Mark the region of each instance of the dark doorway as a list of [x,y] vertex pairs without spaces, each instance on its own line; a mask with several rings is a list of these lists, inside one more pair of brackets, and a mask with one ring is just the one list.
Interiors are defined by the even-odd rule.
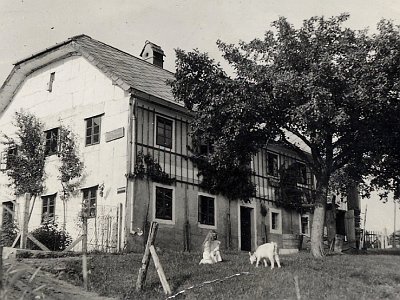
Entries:
[[251,216],[252,208],[245,207],[241,206],[240,209],[240,221],[241,241],[241,250],[244,251],[251,251]]

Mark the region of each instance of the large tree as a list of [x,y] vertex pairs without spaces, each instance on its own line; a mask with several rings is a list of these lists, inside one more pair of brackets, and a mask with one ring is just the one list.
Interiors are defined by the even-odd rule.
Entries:
[[[213,152],[204,159],[213,170],[205,174],[215,178],[213,182],[220,183],[226,179],[218,175],[220,171],[231,169],[247,170],[252,156],[263,146],[278,137],[280,142],[295,151],[310,167],[316,178],[316,191],[311,240],[311,252],[316,257],[323,256],[322,239],[329,184],[333,174],[347,170],[350,178],[357,182],[368,169],[368,160],[372,142],[370,138],[371,114],[367,114],[372,97],[365,90],[369,80],[364,73],[371,68],[373,38],[369,37],[366,31],[356,31],[344,27],[343,23],[350,17],[346,14],[330,18],[314,17],[304,21],[298,30],[283,17],[271,24],[273,29],[266,32],[264,38],[232,45],[217,41],[224,57],[235,70],[235,77],[228,76],[214,60],[196,50],[192,52],[177,51],[177,71],[172,86],[175,97],[196,113],[192,126],[194,142],[213,144]],[[309,155],[299,143],[294,143],[290,136],[300,139],[302,144],[308,147]],[[225,192],[215,184],[217,192]],[[240,194],[236,194],[238,199],[243,199]]]
[[378,32],[373,35],[370,44],[370,49],[369,64],[365,64],[360,84],[365,92],[362,94],[365,103],[369,103],[365,114],[370,123],[370,140],[375,142],[371,148],[370,157],[373,162],[371,165],[370,180],[371,178],[369,189],[375,189],[380,188],[382,192],[381,195],[386,200],[389,191],[393,191],[395,199],[400,200],[400,27],[387,20],[382,20],[378,25]]

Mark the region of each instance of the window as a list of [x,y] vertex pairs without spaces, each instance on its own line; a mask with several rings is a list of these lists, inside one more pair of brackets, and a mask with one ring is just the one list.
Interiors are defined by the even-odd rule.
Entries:
[[303,163],[298,162],[297,164],[298,172],[298,183],[301,184],[306,185],[307,183],[307,169],[305,164]]
[[46,133],[45,134],[46,139],[45,148],[45,155],[47,156],[51,155],[56,154],[58,150],[59,138],[59,128],[55,128],[44,132]]
[[278,177],[278,155],[270,152],[267,152],[267,175]]
[[279,213],[274,213],[274,211],[271,215],[271,227],[273,230],[277,230],[279,227],[278,219],[279,215]]
[[82,190],[83,192],[83,199],[82,208],[84,216],[88,218],[92,218],[96,217],[97,199],[97,194],[98,186],[94,186],[96,187],[87,188]]
[[6,170],[10,169],[11,165],[11,164],[13,160],[17,154],[17,147],[11,147],[1,153],[0,171],[1,170]]
[[4,171],[7,170],[7,151],[3,151],[1,154],[0,170]]
[[100,143],[100,139],[101,121],[101,116],[97,116],[86,119],[86,140],[85,145],[87,146],[96,144]]
[[173,121],[159,116],[156,116],[156,144],[160,146],[172,149],[173,126]]
[[56,194],[52,194],[54,195],[42,196],[42,208],[41,223],[52,222],[54,222],[55,216],[55,202]]
[[2,202],[3,208],[3,217],[2,222],[3,220],[3,226],[7,225],[12,223],[14,219],[15,210],[15,206],[13,201]]
[[309,216],[307,215],[301,215],[301,232],[303,235],[307,235],[308,237],[309,233]]
[[199,195],[198,202],[198,222],[203,225],[215,226],[215,199],[212,197],[201,195]]
[[269,208],[270,230],[271,233],[276,233],[281,234],[282,232],[282,222],[281,211],[278,209],[273,208]]
[[162,220],[173,221],[173,189],[159,186],[155,186],[155,219]]
[[213,153],[214,151],[213,145],[202,142],[197,148],[198,149],[197,152],[201,155],[208,156],[208,155]]
[[55,79],[55,72],[52,72],[50,75],[49,82],[47,84],[47,91],[52,92],[54,79]]

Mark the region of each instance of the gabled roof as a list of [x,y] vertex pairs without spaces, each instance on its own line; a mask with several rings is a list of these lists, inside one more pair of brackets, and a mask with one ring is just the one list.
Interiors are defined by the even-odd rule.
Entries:
[[50,63],[63,58],[74,55],[81,55],[100,70],[116,84],[124,90],[131,92],[136,90],[179,105],[183,105],[175,101],[170,88],[165,81],[174,79],[173,73],[152,64],[134,56],[92,38],[86,35],[78,35],[44,50],[34,54],[27,58],[18,61],[2,86],[0,90],[0,112],[2,112],[12,99],[21,84],[27,76],[36,70]]

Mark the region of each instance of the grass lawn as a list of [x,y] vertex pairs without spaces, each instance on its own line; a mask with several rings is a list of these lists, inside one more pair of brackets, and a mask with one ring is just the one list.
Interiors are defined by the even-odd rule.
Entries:
[[[385,255],[381,253],[362,255],[336,255],[328,256],[323,260],[314,260],[309,253],[303,252],[293,255],[281,255],[281,269],[276,268],[271,270],[260,265],[257,269],[249,263],[248,253],[242,252],[222,252],[223,262],[213,265],[198,265],[201,257],[200,253],[180,253],[164,251],[159,256],[169,283],[174,294],[193,285],[196,286],[173,299],[296,299],[294,276],[298,276],[299,288],[302,299],[400,299],[400,255]],[[135,284],[142,254],[125,254],[123,255],[94,255],[90,260],[90,289],[102,295],[124,299],[166,299],[153,263],[151,261],[145,289],[142,293],[136,293]],[[76,274],[80,273],[80,260],[65,260],[70,280],[75,269]],[[248,274],[232,277],[223,281],[215,282],[198,287],[203,282],[227,277],[242,272],[249,272]],[[59,259],[47,259],[48,268],[52,269],[51,263],[59,263]],[[37,259],[35,264],[40,263]]]

